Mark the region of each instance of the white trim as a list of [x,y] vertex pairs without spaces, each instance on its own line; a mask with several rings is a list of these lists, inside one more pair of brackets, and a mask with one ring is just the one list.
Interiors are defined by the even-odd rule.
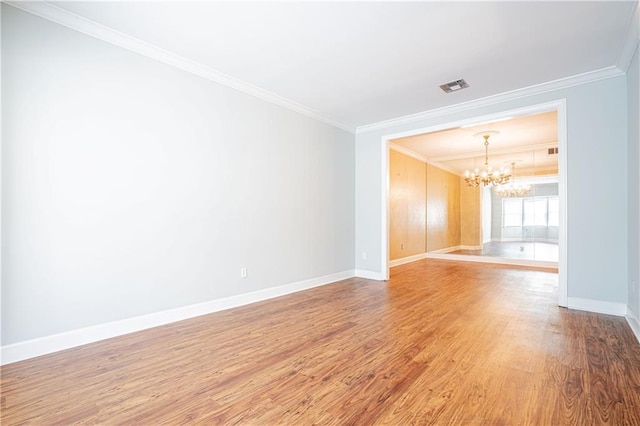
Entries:
[[349,270],[342,272],[270,288],[172,309],[112,322],[69,331],[27,341],[6,345],[1,348],[3,365],[114,337],[195,317],[253,303],[273,298],[354,277],[355,270]]
[[640,343],[640,321],[634,314],[631,310],[627,308],[627,310],[626,319],[631,329],[639,343]]
[[22,10],[98,39],[131,51],[209,80],[280,106],[314,119],[344,130],[351,133],[355,133],[355,128],[329,118],[310,108],[246,82],[233,77],[159,47],[123,33],[44,1],[5,1],[5,3]]
[[459,120],[440,123],[423,127],[418,127],[403,131],[383,135],[381,140],[389,142],[396,139],[413,136],[425,133],[432,133],[444,130],[448,130],[472,123],[498,120],[507,116],[513,117],[530,115],[557,110],[561,105],[566,104],[566,99],[559,99],[559,100],[547,102],[540,104],[536,104],[520,108],[492,113],[480,116],[476,116]]
[[[0,244],[0,322],[2,317],[2,296],[3,292],[2,279],[4,275],[2,272],[3,268],[3,264],[2,260],[5,256],[2,256],[2,248],[3,244]],[[4,186],[2,183],[2,173],[0,173],[0,224],[3,223],[2,217],[3,207],[2,208],[4,198],[2,189]],[[3,126],[2,117],[4,116],[2,112],[2,88],[0,84],[0,135],[4,134],[3,131]],[[2,164],[2,153],[4,149],[2,141],[2,137],[0,137],[0,164]],[[2,16],[2,9],[0,6],[0,26],[1,28]],[[0,46],[2,46],[2,32],[0,27]],[[4,241],[2,237],[2,228],[0,225],[0,241]],[[0,345],[2,341],[2,328],[0,325]],[[2,55],[0,55],[0,70],[2,70]],[[0,350],[0,365],[2,365],[2,353]]]
[[[433,253],[429,253],[427,257],[446,256],[441,258],[490,263],[499,263],[525,266],[558,268],[559,290],[558,305],[566,308],[568,292],[566,243],[567,245],[567,206],[566,199],[567,165],[567,122],[566,99],[560,99],[555,101],[532,105],[526,107],[450,122],[389,134],[381,135],[382,160],[381,165],[382,184],[380,194],[382,218],[381,238],[380,239],[383,256],[380,263],[382,270],[388,272],[387,248],[389,243],[388,180],[389,170],[388,155],[389,145],[392,140],[417,134],[434,132],[462,126],[472,123],[493,121],[509,116],[528,115],[556,110],[558,119],[558,174],[560,213],[559,242],[559,262],[532,261],[492,258],[482,256],[452,255]],[[481,259],[469,260],[470,257]],[[451,256],[459,256],[455,259]]]
[[624,303],[612,302],[572,297],[568,297],[568,308],[570,309],[586,311],[610,315],[621,316],[627,315],[627,308]]
[[640,38],[640,8],[637,1],[635,1],[634,10],[630,17],[624,44],[618,61],[618,68],[626,72],[628,69],[634,54],[638,46]]
[[432,166],[452,174],[458,177],[462,177],[465,173],[461,173],[456,170],[436,161],[430,160],[426,162],[426,163]]
[[[361,134],[383,129],[461,112],[534,95],[618,76],[625,74],[619,68],[612,66],[606,68],[548,82],[494,95],[444,107],[437,108],[422,112],[357,127],[356,134]],[[490,116],[486,118],[477,118],[472,121],[466,120],[463,125],[468,125],[477,122],[488,122],[493,120]],[[503,113],[493,118],[506,117]],[[411,133],[406,136],[412,135],[417,133]],[[439,131],[434,129],[430,132]],[[451,125],[445,128],[452,128]]]
[[425,259],[426,257],[426,253],[421,253],[419,254],[402,258],[389,261],[389,267],[391,268],[402,265],[406,264]]
[[381,262],[380,262],[383,280],[389,280],[389,241],[388,237],[390,230],[390,221],[389,223],[390,211],[389,199],[390,177],[389,149],[390,141],[383,138],[382,143],[381,161],[382,189],[383,194],[380,198],[382,215],[381,220],[381,233],[384,237],[381,240]]
[[[499,148],[491,150],[491,154],[495,155],[517,153],[529,153],[536,150],[545,150],[548,148],[556,148],[558,143],[556,140],[555,142],[534,144],[518,146],[510,148]],[[427,161],[431,161],[435,162],[456,160],[480,157],[485,155],[485,151],[467,151],[460,153],[430,157]]]
[[405,147],[396,144],[392,142],[389,142],[389,149],[391,149],[395,151],[423,162],[423,163],[427,163],[428,162],[427,158],[418,153],[411,150]]
[[359,269],[355,271],[355,277],[367,279],[372,280],[383,281],[387,281],[388,279],[388,275],[385,279],[385,277],[383,273]]
[[462,246],[458,245],[454,246],[453,246],[435,250],[430,251],[429,253],[441,254],[448,253],[461,249]]
[[411,150],[407,148],[396,144],[390,141],[389,144],[389,148],[395,151],[410,157],[418,160],[426,164],[431,165],[438,168],[455,175],[456,176],[462,176],[459,172],[447,166],[432,160],[429,160],[425,157],[418,153]]
[[557,133],[558,145],[558,189],[559,211],[558,248],[558,275],[559,287],[558,302],[559,306],[566,307],[568,304],[568,279],[567,275],[568,271],[567,242],[568,224],[567,184],[568,164],[567,114],[567,106],[566,99],[558,100],[556,104],[558,135]]
[[452,246],[440,249],[430,251],[427,253],[438,254],[444,254],[459,250],[479,250],[483,248],[483,246],[481,245],[474,246],[470,245],[455,245],[457,246]]
[[555,262],[521,259],[503,258],[487,256],[478,256],[458,254],[439,253],[433,252],[428,252],[425,258],[447,260],[470,262],[496,264],[511,265],[531,267],[557,269],[559,264]]
[[459,246],[458,246],[460,250],[481,250],[483,247],[483,245],[473,245],[475,246],[469,245],[461,245]]

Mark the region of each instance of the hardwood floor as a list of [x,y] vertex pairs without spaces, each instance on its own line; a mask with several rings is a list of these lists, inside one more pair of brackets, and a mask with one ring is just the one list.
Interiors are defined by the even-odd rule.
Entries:
[[526,270],[510,266],[436,260],[425,260],[393,268],[389,283],[352,279],[280,298],[188,320],[2,367],[2,424],[176,424],[181,423],[266,425],[347,424],[369,425],[450,424],[528,424],[543,425],[640,424],[640,346],[623,318],[557,308],[557,274],[543,270]]

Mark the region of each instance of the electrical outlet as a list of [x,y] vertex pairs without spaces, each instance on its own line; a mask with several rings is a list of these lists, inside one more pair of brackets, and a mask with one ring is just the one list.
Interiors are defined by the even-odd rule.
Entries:
[[367,254],[366,252],[362,252],[362,255],[361,256],[363,260],[367,260]]
[[243,278],[247,278],[248,274],[247,273],[247,269],[248,268],[245,267],[241,268],[240,273],[240,277]]
[[404,243],[401,243],[401,250],[404,250]]

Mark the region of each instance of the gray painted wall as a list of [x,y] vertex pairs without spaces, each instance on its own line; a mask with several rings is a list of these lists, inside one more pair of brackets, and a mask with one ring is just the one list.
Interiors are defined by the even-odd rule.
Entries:
[[628,133],[629,143],[628,156],[629,184],[629,237],[628,241],[629,259],[629,278],[628,307],[635,314],[636,318],[640,318],[640,200],[640,134],[639,129],[640,115],[639,52],[637,48],[627,73],[628,121]]
[[[530,106],[563,99],[567,101],[568,143],[567,202],[568,227],[567,256],[568,297],[572,297],[620,303],[627,303],[628,251],[628,172],[627,153],[628,149],[626,76],[618,76],[581,85],[518,98],[512,100],[363,133],[356,135],[356,268],[382,274],[381,248],[382,216],[380,197],[383,183],[381,162],[382,158],[381,140],[383,136]],[[367,252],[367,260],[360,257],[363,252]],[[596,176],[608,176],[598,180]]]
[[[3,131],[2,182],[2,345],[10,344],[57,333],[342,272],[354,269],[354,174],[355,152],[352,134],[66,28],[2,4],[2,111]],[[248,267],[248,278],[240,279],[240,267]]]

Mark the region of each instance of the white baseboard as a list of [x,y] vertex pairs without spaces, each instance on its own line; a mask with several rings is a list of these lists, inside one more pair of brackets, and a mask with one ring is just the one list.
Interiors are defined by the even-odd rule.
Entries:
[[342,272],[279,286],[191,305],[89,327],[78,329],[13,344],[2,346],[0,365],[4,365],[82,345],[174,322],[257,302],[273,298],[350,278],[356,276],[353,269]]
[[431,251],[427,253],[434,253],[439,254],[448,253],[459,250],[480,250],[484,247],[481,245],[455,245],[457,246],[453,246]]
[[355,276],[361,278],[369,279],[374,280],[383,281],[387,278],[381,273],[372,271],[364,270],[359,269],[355,271]]
[[638,341],[639,345],[640,343],[640,321],[636,315],[629,309],[627,309],[627,312],[626,319],[635,336]]
[[477,246],[459,245],[436,250],[428,252],[389,261],[389,268],[402,265],[424,259],[429,257],[433,254],[446,254],[454,251],[461,250],[478,250],[482,249],[482,246]]
[[421,253],[419,254],[389,261],[389,266],[390,268],[413,262],[427,258],[426,257],[426,253]]
[[443,249],[433,250],[426,253],[428,254],[433,254],[448,253],[458,250],[462,248],[462,246],[458,245],[457,246],[453,246],[444,248]]
[[620,316],[624,316],[628,314],[627,306],[623,303],[602,301],[589,299],[578,298],[572,297],[568,297],[568,308],[571,309],[580,310],[611,315]]
[[500,264],[533,267],[558,269],[558,262],[542,261],[522,259],[501,258],[488,256],[480,256],[456,254],[439,253],[435,252],[430,252],[426,254],[426,258],[445,260],[450,260],[470,262]]

